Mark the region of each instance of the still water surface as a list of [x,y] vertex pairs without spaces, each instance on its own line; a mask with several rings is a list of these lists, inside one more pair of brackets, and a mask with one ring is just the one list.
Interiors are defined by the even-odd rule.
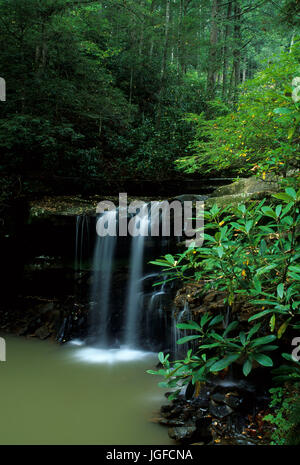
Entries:
[[116,445],[164,445],[171,444],[167,434],[167,429],[150,421],[165,401],[162,390],[157,385],[157,378],[146,373],[147,369],[153,368],[157,359],[156,354],[134,353],[127,351],[114,351],[106,352],[74,345],[62,346],[46,341],[30,340],[20,337],[6,337],[7,362],[0,362],[0,444],[93,444]]

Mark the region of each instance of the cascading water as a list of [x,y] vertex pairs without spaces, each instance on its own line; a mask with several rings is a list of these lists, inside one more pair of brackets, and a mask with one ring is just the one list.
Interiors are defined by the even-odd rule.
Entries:
[[[94,254],[93,269],[94,273],[92,289],[92,299],[93,307],[91,313],[91,320],[92,336],[93,342],[102,347],[107,347],[109,342],[108,337],[108,333],[110,292],[113,266],[113,262],[116,244],[116,236],[108,235],[101,237],[97,234]],[[112,220],[116,219],[116,211],[109,211],[104,213],[104,218],[108,223]]]
[[180,330],[177,328],[177,324],[192,320],[192,317],[188,302],[186,301],[184,305],[184,307],[182,311],[176,314],[174,310],[173,309],[172,319],[173,323],[172,330],[172,350],[177,358],[180,354],[180,350],[178,345],[177,342],[179,339],[188,335],[186,331],[187,330]]
[[[171,315],[168,311],[172,306],[172,292],[169,284],[163,282],[160,287],[153,287],[154,283],[162,279],[148,262],[171,251],[171,238],[161,237],[159,229],[161,224],[160,202],[154,202],[150,204],[142,203],[139,207],[139,213],[134,216],[127,215],[127,221],[134,227],[130,231],[131,237],[117,237],[117,233],[112,235],[108,228],[103,227],[105,234],[96,235],[91,277],[91,297],[89,317],[90,322],[87,343],[94,347],[86,347],[84,354],[91,360],[104,360],[106,355],[110,361],[118,358],[118,349],[121,356],[131,357],[131,354],[140,354],[145,350],[171,350],[171,330],[169,332]],[[76,225],[76,270],[81,267],[82,257],[85,253],[85,246],[83,236],[91,229],[86,218],[78,217]],[[118,209],[105,212],[96,219],[97,226],[102,219],[102,225],[115,222],[117,231],[120,219]],[[157,232],[152,237],[149,233],[154,224]],[[85,345],[82,341],[78,341],[81,345]],[[129,258],[126,254],[129,249]],[[129,271],[127,276],[127,266]]]
[[130,275],[127,294],[126,316],[125,327],[125,344],[130,347],[137,347],[139,337],[138,330],[139,322],[141,317],[142,289],[143,264],[144,258],[144,247],[145,239],[148,234],[149,222],[149,218],[148,205],[144,205],[141,209],[139,216],[139,228],[138,235],[132,238],[130,262]]

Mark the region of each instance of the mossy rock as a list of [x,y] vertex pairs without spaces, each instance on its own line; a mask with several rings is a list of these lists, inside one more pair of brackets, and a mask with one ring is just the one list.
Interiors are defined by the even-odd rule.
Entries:
[[248,178],[245,178],[228,185],[222,186],[218,188],[212,193],[212,197],[220,197],[232,195],[243,195],[260,193],[269,192],[277,192],[280,188],[278,181],[273,178],[268,178],[265,180],[260,179],[256,177],[252,177]]
[[255,201],[259,201],[265,198],[270,199],[274,193],[274,191],[263,191],[265,192],[250,193],[246,193],[229,195],[225,195],[221,197],[212,197],[208,199],[205,203],[205,208],[210,209],[215,204],[217,204],[219,208],[224,208],[230,205],[234,207],[238,206],[240,204],[248,204]]

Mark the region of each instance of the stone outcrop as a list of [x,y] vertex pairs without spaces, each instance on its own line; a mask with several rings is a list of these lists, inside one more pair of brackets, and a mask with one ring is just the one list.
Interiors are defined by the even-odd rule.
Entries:
[[267,178],[263,180],[256,177],[251,177],[249,178],[241,179],[231,184],[219,187],[214,191],[209,199],[205,203],[206,207],[210,209],[215,202],[219,207],[223,208],[231,204],[236,205],[255,200],[261,200],[264,198],[269,198],[281,188],[278,181],[272,178]]

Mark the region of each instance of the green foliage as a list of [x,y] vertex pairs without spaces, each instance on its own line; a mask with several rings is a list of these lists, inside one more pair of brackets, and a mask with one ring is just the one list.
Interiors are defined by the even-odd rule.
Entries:
[[298,396],[300,392],[294,391],[290,391],[286,388],[279,387],[270,389],[272,399],[269,407],[275,412],[267,415],[263,420],[275,426],[272,434],[272,440],[271,445],[299,445],[300,443],[299,437],[300,427],[300,402]]
[[295,321],[299,321],[299,302],[297,298],[300,287],[300,268],[297,264],[300,255],[300,249],[298,243],[298,232],[300,218],[298,204],[300,191],[296,192],[293,188],[286,188],[285,192],[272,196],[284,202],[273,206],[265,205],[265,201],[247,206],[241,203],[238,207],[228,207],[221,209],[216,205],[204,213],[205,221],[205,230],[211,232],[204,234],[205,246],[200,248],[188,249],[183,253],[175,256],[168,255],[151,263],[162,267],[168,279],[192,280],[204,282],[204,290],[214,289],[226,292],[226,301],[229,306],[234,307],[237,297],[242,295],[257,308],[262,308],[251,317],[249,321],[255,320],[259,318],[271,318],[270,323],[273,332],[276,324],[278,328],[277,335],[281,337],[289,325],[295,325]]
[[[176,175],[174,161],[179,158],[191,173],[197,167],[188,165],[189,144],[199,130],[184,118],[189,114],[205,114],[208,119],[218,118],[225,123],[233,95],[237,95],[236,82],[230,82],[229,76],[234,74],[235,58],[239,53],[239,65],[247,78],[263,66],[262,59],[290,44],[288,25],[273,29],[278,14],[268,2],[249,9],[246,0],[239,0],[244,20],[241,25],[241,41],[237,45],[234,33],[237,19],[234,14],[227,18],[228,4],[221,5],[217,23],[218,35],[215,60],[211,58],[212,2],[200,2],[196,0],[170,2],[170,14],[168,19],[165,0],[150,1],[118,0],[88,1],[82,0],[0,0],[0,75],[7,80],[7,102],[0,106],[0,142],[3,172],[23,177],[29,173],[47,175],[60,173],[66,176],[112,178],[116,180],[132,178],[162,179]],[[294,152],[290,148],[291,140],[297,140],[296,130],[286,142],[286,147],[273,141],[271,158],[293,157]],[[212,147],[211,155],[205,157],[210,166],[229,167],[232,160],[222,159],[225,149],[216,154],[216,147]],[[207,77],[214,61],[218,63],[214,75],[216,100],[208,102]],[[195,137],[202,144],[212,136],[209,127]],[[254,144],[251,157],[258,158],[260,153]],[[217,152],[223,135],[216,133]],[[207,169],[206,162],[197,164],[202,171]],[[197,160],[199,146],[195,141],[194,147]],[[246,166],[243,159],[238,164],[243,170]],[[234,124],[229,120],[229,136]],[[288,74],[294,73],[291,63]],[[251,103],[251,91],[246,103]],[[221,83],[224,73],[228,77]],[[261,114],[261,107],[254,111]],[[258,136],[256,132],[250,143]],[[255,29],[255,41],[252,35]]]
[[178,340],[176,344],[184,344],[192,341],[197,343],[194,348],[189,350],[185,359],[172,362],[169,361],[169,355],[163,358],[159,353],[159,359],[164,368],[157,371],[150,370],[148,373],[163,376],[166,380],[159,386],[167,388],[181,387],[172,394],[172,398],[178,394],[183,386],[190,384],[194,385],[197,383],[206,381],[208,376],[228,368],[231,364],[239,362],[242,366],[244,376],[248,376],[252,369],[253,363],[257,363],[262,366],[267,367],[273,366],[273,362],[268,353],[277,349],[277,346],[270,344],[276,339],[276,335],[269,335],[262,337],[255,337],[262,326],[258,323],[246,333],[241,331],[234,336],[228,334],[235,332],[239,325],[238,321],[231,322],[226,328],[221,329],[224,324],[224,318],[221,314],[215,317],[205,313],[198,324],[192,321],[176,325],[180,329],[196,331],[197,335],[186,336]]
[[277,368],[273,370],[274,377],[273,378],[275,383],[283,384],[283,383],[287,382],[292,383],[296,383],[300,382],[300,363],[293,359],[292,355],[291,354],[283,353],[282,356],[284,359],[290,362],[288,365],[282,365]]
[[[184,252],[175,256],[169,254],[152,263],[162,268],[168,280],[178,279],[189,282],[202,282],[204,291],[214,289],[225,293],[225,304],[234,311],[238,299],[242,298],[253,305],[252,315],[249,319],[250,327],[249,331],[244,331],[238,321],[233,321],[225,328],[222,315],[213,316],[206,313],[202,316],[200,324],[193,322],[178,324],[179,329],[192,330],[195,334],[181,338],[177,344],[192,343],[193,347],[188,360],[175,361],[173,368],[169,361],[164,371],[159,371],[167,380],[168,387],[172,387],[184,380],[185,383],[205,380],[209,373],[223,370],[233,363],[241,363],[244,376],[249,376],[254,363],[267,367],[273,366],[273,362],[268,354],[279,346],[271,344],[276,340],[280,340],[286,332],[300,329],[300,310],[298,297],[300,288],[300,268],[297,264],[300,254],[298,239],[300,215],[298,205],[300,192],[291,187],[287,187],[284,192],[274,195],[274,205],[266,205],[265,200],[259,203],[255,202],[248,206],[241,204],[236,207],[228,207],[222,210],[215,204],[210,211],[205,212],[206,230],[204,247],[188,249]],[[258,319],[262,321],[251,326],[253,321]],[[268,330],[276,334],[267,334]]]
[[271,63],[253,79],[248,81],[242,86],[240,100],[236,111],[217,117],[207,117],[207,113],[191,114],[186,119],[196,125],[196,136],[190,147],[193,156],[182,157],[177,160],[178,168],[188,173],[199,172],[212,172],[220,170],[249,175],[251,171],[260,174],[273,173],[277,175],[286,175],[289,169],[297,168],[299,161],[300,134],[299,130],[300,118],[300,103],[293,102],[292,95],[293,89],[292,82],[295,77],[300,76],[300,40],[294,44],[292,53],[283,53],[280,58]]

